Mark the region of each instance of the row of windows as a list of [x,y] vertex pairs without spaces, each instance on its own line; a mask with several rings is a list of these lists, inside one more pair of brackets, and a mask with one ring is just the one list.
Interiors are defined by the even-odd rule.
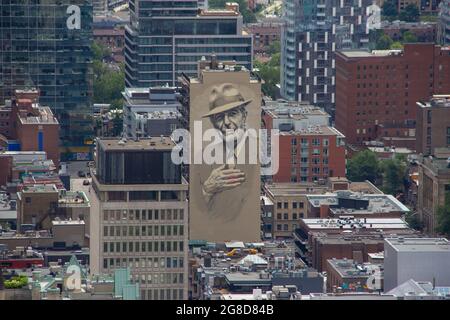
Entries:
[[[117,267],[126,268],[128,267],[137,269],[142,268],[175,268],[175,269],[184,267],[184,257],[150,257],[128,258],[114,258],[114,259],[114,265]],[[103,259],[105,260],[109,260],[113,258]]]
[[[287,213],[283,213],[285,214],[278,213],[277,215],[277,219],[280,220],[289,220],[289,214]],[[292,213],[292,220],[295,220],[304,218],[304,213]]]
[[144,252],[184,252],[184,241],[146,241],[148,242],[141,241],[137,242],[103,242],[103,253],[111,253]]
[[[289,231],[289,225],[287,224],[277,224],[277,231]],[[296,229],[294,228],[293,228],[294,230]]]
[[159,220],[161,221],[184,220],[184,209],[150,209],[146,210],[144,209],[140,210],[139,209],[135,210],[103,210],[103,221],[146,221]]
[[121,237],[160,236],[184,236],[184,225],[149,225],[147,226],[104,226],[103,231],[103,237]]
[[311,141],[311,143],[312,146],[321,146],[321,145],[325,146],[329,146],[329,139],[327,138],[322,138],[324,139],[318,138],[314,138],[310,139],[304,138],[292,138],[291,141],[291,145],[297,145],[298,143],[302,146],[308,146]]
[[184,298],[183,293],[183,289],[150,289],[148,290],[141,290],[141,300],[181,300]]
[[323,157],[321,161],[321,159],[322,158],[314,158],[308,159],[310,158],[302,157],[300,159],[300,163],[296,157],[292,157],[291,160],[291,164],[295,165],[296,164],[300,164],[303,166],[308,166],[309,162],[312,164],[317,165],[321,164],[322,161],[323,164],[327,164],[329,163],[329,159],[327,157]]
[[286,202],[277,202],[277,208],[280,209],[289,209],[289,204],[291,204],[291,208],[295,209],[300,208],[304,208],[304,203],[302,202],[290,202],[292,203]]
[[[299,171],[301,175],[308,175],[309,170],[312,174],[320,174],[321,172],[321,168],[319,167],[312,167],[310,171],[308,168],[300,168],[300,170],[297,170],[299,169],[295,167],[291,167],[291,173],[292,175],[296,175]],[[322,168],[322,172],[324,175],[328,175],[329,173],[329,169],[328,167],[324,167]]]

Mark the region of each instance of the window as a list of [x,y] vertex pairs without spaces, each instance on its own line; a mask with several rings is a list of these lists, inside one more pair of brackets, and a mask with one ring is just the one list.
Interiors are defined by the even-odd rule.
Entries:
[[284,213],[284,217],[283,215],[284,220],[288,220],[289,219],[288,214],[289,213]]
[[288,224],[284,224],[283,227],[283,231],[288,231]]

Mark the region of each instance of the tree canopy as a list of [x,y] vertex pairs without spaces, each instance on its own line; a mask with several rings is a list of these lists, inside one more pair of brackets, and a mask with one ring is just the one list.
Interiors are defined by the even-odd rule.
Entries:
[[365,150],[358,153],[350,159],[347,164],[347,174],[348,178],[352,181],[363,181],[368,180],[374,184],[379,178],[381,174],[380,166],[379,161],[375,153],[369,150]]
[[387,17],[395,17],[398,15],[397,4],[396,0],[388,0],[384,2],[382,6],[382,15],[383,15]]
[[[236,0],[232,2],[235,2],[239,4],[239,10],[243,17],[243,22],[246,23],[252,23],[257,21],[255,13],[248,9],[248,1],[246,0]],[[221,9],[225,8],[225,4],[231,1],[227,0],[208,0],[208,4],[211,9]]]
[[390,49],[393,43],[393,41],[388,35],[384,34],[378,38],[378,39],[376,43],[376,49],[379,50],[385,50]]
[[408,22],[418,22],[420,18],[420,13],[419,9],[416,4],[409,4],[401,11],[399,16],[400,20]]
[[121,94],[125,87],[125,80],[124,65],[120,66],[119,70],[114,70],[107,64],[102,61],[109,56],[110,50],[102,45],[94,42],[92,49],[94,54],[93,69],[94,74],[93,99],[94,103],[104,103],[111,104],[111,108],[122,108],[122,94]]
[[385,193],[396,195],[397,194],[404,191],[404,182],[406,171],[406,164],[403,159],[397,158],[385,160],[381,162],[382,175],[383,179],[383,184],[382,188]]

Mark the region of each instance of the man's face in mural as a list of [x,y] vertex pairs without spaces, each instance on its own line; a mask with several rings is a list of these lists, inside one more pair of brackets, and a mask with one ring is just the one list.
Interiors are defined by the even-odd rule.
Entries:
[[227,130],[231,130],[244,129],[247,115],[246,111],[243,106],[238,108],[233,109],[220,113],[216,114],[210,117],[211,122],[215,128],[221,131],[225,137]]

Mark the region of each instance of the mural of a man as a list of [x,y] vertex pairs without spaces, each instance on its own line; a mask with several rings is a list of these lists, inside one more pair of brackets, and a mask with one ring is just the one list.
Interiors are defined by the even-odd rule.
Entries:
[[[198,200],[203,202],[204,207],[207,211],[209,216],[214,216],[223,221],[230,221],[240,214],[247,196],[252,186],[250,185],[253,180],[255,171],[248,164],[248,160],[245,160],[245,164],[238,163],[238,158],[241,152],[247,157],[249,151],[247,139],[241,139],[241,135],[247,127],[248,106],[253,100],[245,100],[235,84],[225,83],[220,85],[213,87],[209,98],[209,112],[205,113],[202,118],[210,122],[213,128],[217,130],[222,141],[217,142],[223,146],[223,160],[221,164],[209,165],[203,165],[200,171],[199,181],[203,198]],[[231,150],[226,150],[225,146],[230,140],[232,146]]]

